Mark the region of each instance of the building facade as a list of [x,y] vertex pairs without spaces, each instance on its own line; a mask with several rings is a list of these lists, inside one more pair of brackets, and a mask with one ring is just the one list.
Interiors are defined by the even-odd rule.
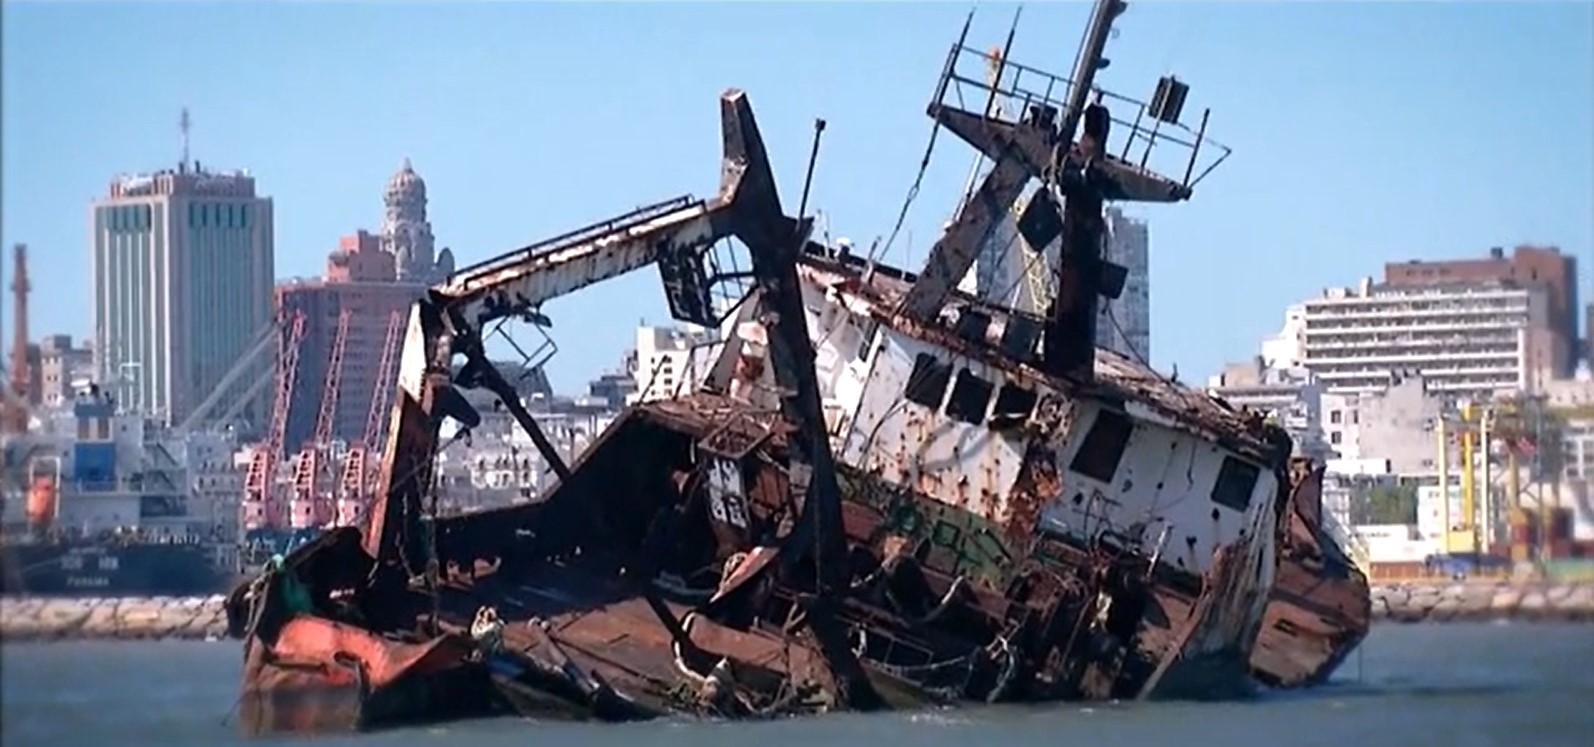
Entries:
[[[333,439],[353,443],[363,438],[375,394],[396,385],[396,361],[389,374],[392,380],[378,381],[384,352],[391,341],[395,350],[402,342],[403,326],[410,306],[425,292],[424,284],[397,282],[395,257],[383,250],[381,238],[363,231],[341,238],[338,248],[329,254],[323,278],[287,280],[277,286],[278,305],[287,314],[303,313],[305,327],[292,386],[283,446],[288,453],[296,452],[312,439],[324,396],[340,319],[345,311],[349,312],[330,434]],[[396,339],[389,337],[396,319],[399,326]]]
[[1285,329],[1270,341],[1269,355],[1280,360],[1293,358],[1311,370],[1332,393],[1372,393],[1386,388],[1396,376],[1419,371],[1433,391],[1480,397],[1535,388],[1559,365],[1553,333],[1546,326],[1550,310],[1545,290],[1502,281],[1459,285],[1374,285],[1369,278],[1355,288],[1330,288],[1321,297],[1300,304],[1298,316],[1287,316]]
[[95,369],[122,409],[146,414],[166,423],[181,421],[215,386],[271,320],[274,255],[272,200],[256,194],[255,180],[245,172],[214,173],[186,163],[174,170],[117,178],[110,185],[108,195],[91,204],[90,223],[93,282]]
[[690,393],[704,380],[711,357],[704,353],[719,340],[717,330],[690,325],[660,327],[638,326],[636,341],[636,368],[633,374],[637,390],[626,398],[631,403],[663,399]]
[[1376,460],[1387,463],[1389,474],[1401,476],[1436,475],[1437,437],[1434,430],[1434,422],[1446,412],[1445,398],[1433,389],[1426,377],[1414,374],[1396,376],[1385,389],[1374,392],[1325,393],[1321,400],[1321,427],[1330,449],[1338,459],[1350,461]]
[[1503,283],[1540,290],[1545,294],[1547,308],[1541,327],[1547,331],[1546,355],[1552,366],[1550,377],[1568,377],[1576,367],[1580,308],[1575,257],[1561,254],[1557,246],[1518,245],[1508,258],[1503,247],[1491,248],[1486,258],[1390,263],[1385,265],[1385,285],[1399,288],[1445,287],[1458,285]]
[[1331,454],[1323,433],[1321,411],[1324,390],[1322,384],[1304,368],[1276,368],[1268,366],[1262,357],[1249,362],[1227,364],[1222,373],[1209,378],[1208,391],[1236,406],[1247,407],[1267,414],[1289,433],[1294,442],[1295,453],[1321,461]]
[[384,191],[384,215],[381,238],[381,249],[394,257],[397,280],[402,282],[429,285],[439,282],[454,271],[452,253],[446,247],[440,254],[435,251],[435,241],[427,214],[427,196],[426,183],[413,169],[409,159],[405,157],[400,168],[390,179]]
[[39,392],[39,404],[46,408],[53,409],[70,406],[81,385],[95,379],[93,349],[85,344],[75,345],[71,335],[58,334],[45,337],[38,346],[38,361],[35,369],[38,373],[38,386],[33,391]]

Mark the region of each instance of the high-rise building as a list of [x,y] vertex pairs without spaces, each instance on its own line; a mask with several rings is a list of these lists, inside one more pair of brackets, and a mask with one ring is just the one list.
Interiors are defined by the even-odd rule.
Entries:
[[1333,393],[1374,393],[1386,389],[1393,381],[1419,372],[1430,390],[1441,393],[1486,396],[1501,392],[1533,390],[1559,366],[1554,335],[1547,327],[1549,307],[1547,290],[1536,286],[1524,287],[1513,282],[1479,281],[1448,285],[1375,285],[1367,278],[1356,288],[1329,288],[1321,297],[1304,302],[1287,317],[1285,330],[1267,343],[1268,357],[1283,363],[1297,361],[1310,370]]
[[425,181],[414,171],[408,158],[404,158],[399,170],[390,178],[384,193],[384,218],[382,226],[381,245],[383,250],[394,257],[398,281],[428,285],[438,282],[454,271],[454,264],[451,252],[445,248],[440,255],[434,252],[435,241],[427,214],[427,195]]
[[1385,285],[1397,288],[1440,287],[1479,283],[1509,283],[1519,287],[1542,289],[1546,296],[1548,308],[1541,328],[1548,330],[1548,355],[1553,364],[1552,376],[1568,377],[1576,367],[1580,308],[1575,257],[1563,254],[1554,246],[1518,245],[1508,259],[1502,247],[1491,248],[1487,258],[1433,261],[1413,261],[1385,264]]
[[93,202],[90,214],[93,279],[95,368],[121,408],[178,423],[206,397],[271,320],[274,255],[272,200],[256,194],[255,180],[245,172],[211,172],[185,160],[177,169],[117,178],[111,182],[108,195]]
[[1098,324],[1098,337],[1100,344],[1133,358],[1149,362],[1151,357],[1149,258],[1149,229],[1145,222],[1124,215],[1118,208],[1108,207],[1105,212],[1107,235],[1104,259],[1127,268],[1127,276],[1121,297],[1113,301],[1101,300]]

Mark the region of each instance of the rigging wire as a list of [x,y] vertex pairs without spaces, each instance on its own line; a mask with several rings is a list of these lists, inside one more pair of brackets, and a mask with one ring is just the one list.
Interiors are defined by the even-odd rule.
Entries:
[[[932,124],[932,129],[916,175],[909,189],[892,230],[884,244],[872,248],[868,256],[870,262],[878,261],[890,249],[901,229],[909,210],[919,193],[925,173],[928,168],[940,129],[939,122]],[[975,8],[970,6],[957,46],[959,50],[966,38],[974,16]],[[955,65],[957,48],[948,64],[947,74],[951,72],[951,66]],[[945,76],[938,84],[946,80]]]

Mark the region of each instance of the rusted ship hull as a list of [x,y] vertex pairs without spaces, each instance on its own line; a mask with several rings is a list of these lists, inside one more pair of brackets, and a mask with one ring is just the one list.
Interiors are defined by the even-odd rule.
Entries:
[[1294,485],[1281,537],[1277,575],[1256,646],[1250,657],[1250,666],[1259,682],[1274,688],[1296,688],[1324,683],[1365,638],[1371,623],[1371,599],[1367,578],[1322,525],[1321,495],[1323,468],[1299,462],[1294,466]]
[[[248,731],[339,731],[498,713],[554,718],[628,720],[677,713],[748,718],[818,712],[834,708],[839,683],[815,636],[803,632],[805,590],[764,571],[779,553],[759,544],[791,511],[782,463],[784,440],[775,418],[714,394],[636,407],[606,433],[545,503],[438,520],[436,541],[442,581],[435,603],[421,583],[380,595],[367,586],[354,605],[335,603],[330,593],[349,583],[358,588],[370,558],[350,559],[356,540],[327,540],[294,552],[285,565],[311,591],[313,610],[288,616],[276,629],[255,625],[245,678],[243,717]],[[841,601],[833,619],[887,707],[908,708],[959,702],[1238,697],[1251,691],[1245,663],[1256,626],[1247,612],[1261,592],[1256,567],[1220,558],[1206,577],[1174,576],[1107,542],[1088,548],[1043,539],[1002,588],[980,578],[981,553],[1022,554],[981,527],[977,517],[956,515],[858,474],[846,474],[844,520],[855,568],[854,591]],[[725,463],[704,457],[705,442],[735,454],[745,491],[716,493],[709,477]],[[468,637],[472,616],[489,605],[505,623],[499,645],[485,654]],[[638,566],[659,516],[682,515],[652,574]],[[419,620],[435,613],[442,636],[432,637]],[[238,595],[240,622],[253,617]]]
[[[718,593],[736,597],[736,554],[761,553],[754,539],[788,516],[781,436],[770,413],[756,413],[722,397],[704,395],[637,408],[607,433],[547,503],[438,521],[437,555],[451,574],[438,599],[442,626],[463,632],[476,609],[493,605],[506,623],[504,647],[590,673],[646,713],[713,710],[681,700],[678,691],[723,657],[752,671],[755,662],[790,645],[802,590],[777,583],[747,584],[748,597],[721,614],[747,628],[740,631],[699,616],[686,634],[706,654],[707,667],[692,667],[676,652],[672,636],[646,598],[652,593],[677,620]],[[1221,561],[1206,578],[1152,573],[1145,558],[1116,551],[1107,541],[1090,549],[1053,541],[1037,544],[1029,571],[1010,574],[1007,590],[977,582],[981,553],[1022,554],[981,527],[978,518],[935,509],[935,504],[853,474],[846,483],[845,528],[859,572],[856,593],[843,601],[836,622],[854,632],[850,640],[873,681],[889,685],[897,706],[971,700],[1234,696],[1246,692],[1247,609],[1257,596],[1256,569]],[[628,583],[625,557],[641,554],[652,518],[677,510],[702,516],[695,526],[678,527],[675,546],[651,584]],[[799,656],[749,677],[791,681],[794,692],[825,693],[835,686],[812,643],[798,645]],[[692,458],[706,440],[728,445],[740,438],[744,451],[734,463],[745,471],[746,494],[715,493],[706,479],[717,462]],[[425,607],[425,594],[411,590],[409,602],[388,614],[397,630]],[[283,635],[325,635],[294,620]],[[570,716],[602,717],[587,704],[571,704]],[[300,652],[312,644],[277,642],[276,647]],[[745,497],[745,506],[724,505]]]

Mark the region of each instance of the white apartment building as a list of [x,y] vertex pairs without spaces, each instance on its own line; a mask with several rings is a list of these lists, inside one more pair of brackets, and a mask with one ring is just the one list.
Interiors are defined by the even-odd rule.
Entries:
[[1393,379],[1405,373],[1418,372],[1433,392],[1479,396],[1536,388],[1548,367],[1547,299],[1542,291],[1497,283],[1454,286],[1402,287],[1376,286],[1367,278],[1356,288],[1335,288],[1290,310],[1284,329],[1264,346],[1269,357],[1304,364],[1332,393],[1373,393],[1387,388]]
[[666,398],[691,393],[704,378],[704,366],[709,359],[701,352],[718,341],[717,330],[691,325],[666,327],[638,326],[636,342],[636,369],[633,373],[638,391],[627,396],[627,404]]
[[1271,368],[1263,357],[1251,361],[1226,365],[1223,372],[1208,378],[1208,391],[1233,405],[1250,408],[1267,414],[1289,433],[1295,443],[1295,453],[1319,459],[1325,459],[1329,453],[1322,426],[1321,410],[1324,390],[1322,384],[1305,368]]

